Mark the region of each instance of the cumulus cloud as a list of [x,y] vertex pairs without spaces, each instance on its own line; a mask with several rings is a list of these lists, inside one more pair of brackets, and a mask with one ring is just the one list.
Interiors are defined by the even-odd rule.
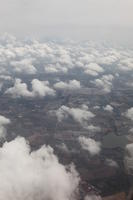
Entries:
[[121,60],[119,64],[118,63],[118,68],[122,71],[126,72],[131,71],[133,70],[133,59],[131,58],[127,58],[122,60]]
[[53,199],[64,200],[72,200],[76,199],[76,195],[79,182],[79,177],[73,165],[66,167],[59,163],[57,156],[54,154],[53,149],[49,146],[44,145],[39,149],[35,151],[31,152],[30,146],[24,138],[19,137],[10,142],[5,142],[3,146],[0,149],[0,179],[2,180],[0,183],[0,196],[2,200],[12,200],[10,199],[19,200],[39,200],[48,199],[55,200]]
[[113,112],[113,107],[110,105],[106,105],[103,109],[106,111]]
[[101,130],[101,128],[97,126],[91,125],[89,125],[85,128],[91,132],[100,132]]
[[94,76],[98,76],[98,74],[104,72],[103,68],[99,65],[96,63],[90,63],[86,65],[85,64],[85,68],[84,66],[85,70],[84,73]]
[[6,128],[5,126],[9,124],[10,124],[10,119],[7,118],[1,115],[0,116],[0,139],[3,138],[5,138],[7,133]]
[[98,88],[102,89],[105,93],[107,93],[111,92],[112,86],[112,82],[114,78],[113,75],[109,74],[110,75],[103,75],[101,79],[96,79],[93,81],[91,82],[94,83]]
[[106,163],[108,166],[118,168],[118,163],[115,161],[111,159],[106,159]]
[[66,153],[69,153],[69,150],[66,144],[65,143],[61,143],[61,144],[55,146],[59,147],[57,148]]
[[91,112],[88,110],[88,106],[84,105],[83,104],[81,108],[72,108],[62,105],[64,106],[62,106],[56,111],[55,112],[56,115],[59,122],[60,122],[64,119],[68,118],[70,116],[77,122],[81,124],[84,127],[88,121],[89,120],[94,117],[96,116]]
[[60,73],[67,73],[68,72],[68,68],[64,66],[63,66],[59,63],[55,63],[57,64],[50,64],[44,67],[45,72],[49,74]]
[[86,200],[102,200],[102,198],[98,195],[99,196],[93,195],[88,195],[83,199]]
[[13,87],[9,88],[5,91],[5,94],[9,94],[13,97],[15,98],[18,97],[44,97],[48,95],[54,96],[55,95],[55,91],[51,88],[49,86],[49,82],[47,81],[40,81],[37,79],[33,79],[31,83],[32,85],[32,89],[33,90],[29,91],[26,83],[22,83],[22,80],[20,79],[16,79]]
[[55,95],[55,91],[51,88],[49,86],[49,82],[47,81],[40,81],[37,79],[33,79],[31,83],[32,83],[32,95],[33,97],[38,96],[43,97],[49,95],[54,96]]
[[132,174],[133,168],[133,143],[129,143],[131,144],[127,144],[125,150],[125,156],[124,160],[125,166],[127,170],[128,173],[131,174]]
[[91,154],[89,155],[95,156],[93,155],[98,155],[100,153],[101,149],[101,143],[100,142],[96,142],[94,139],[83,137],[85,136],[80,136],[78,139],[79,142],[82,148],[82,149],[86,150]]
[[22,83],[21,79],[16,79],[13,87],[10,88],[6,90],[5,94],[9,94],[13,97],[15,98],[18,97],[30,97],[31,96],[31,92],[28,90],[27,85],[26,83]]
[[12,80],[12,77],[8,75],[0,75],[0,80],[3,80],[8,81]]
[[34,61],[31,59],[22,59],[24,60],[17,61],[13,61],[10,63],[13,68],[13,72],[14,71],[18,73],[34,74],[37,72],[37,71],[35,67],[34,67],[32,63]]
[[54,88],[60,90],[73,90],[80,89],[81,88],[80,81],[75,80],[71,80],[68,82],[64,82],[60,81],[60,82],[54,84]]
[[125,116],[129,119],[133,121],[133,106],[132,108],[128,109],[125,114]]

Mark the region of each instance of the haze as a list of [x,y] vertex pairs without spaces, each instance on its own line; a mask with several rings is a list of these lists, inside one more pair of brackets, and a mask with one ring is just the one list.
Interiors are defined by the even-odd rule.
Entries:
[[2,20],[0,22],[0,27],[1,33],[6,32],[10,33],[17,36],[34,36],[54,38],[68,38],[89,39],[93,39],[97,38],[100,39],[119,38],[130,41],[132,37],[133,29],[133,1],[131,0],[83,0],[31,0],[6,0],[4,1],[0,0],[0,16]]

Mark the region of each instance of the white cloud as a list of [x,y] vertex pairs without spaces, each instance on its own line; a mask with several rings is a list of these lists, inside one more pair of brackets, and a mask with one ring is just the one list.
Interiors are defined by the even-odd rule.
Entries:
[[106,163],[108,166],[118,168],[118,163],[115,161],[111,159],[106,159]]
[[89,125],[85,128],[91,132],[100,132],[101,130],[101,128],[97,126],[91,125]]
[[58,159],[54,153],[52,147],[43,145],[40,149],[32,152],[27,142],[24,138],[19,137],[14,140],[10,142],[5,142],[3,146],[0,149],[0,179],[2,180],[0,183],[0,196],[2,200],[12,200],[10,199],[19,200],[30,200],[47,199],[56,200],[54,199],[63,200],[73,200],[77,199],[76,195],[77,189],[78,191],[79,178],[78,174],[75,169],[73,165],[68,168],[59,163]]
[[22,83],[21,79],[15,79],[15,81],[14,86],[6,90],[5,94],[9,94],[13,97],[15,98],[18,97],[31,97],[32,93],[28,90],[27,85],[26,83]]
[[62,106],[56,111],[55,112],[56,115],[59,122],[60,122],[64,119],[68,118],[70,116],[77,122],[81,124],[83,127],[87,125],[86,124],[88,121],[89,120],[94,117],[96,116],[91,112],[89,111],[87,106],[85,105],[84,105],[80,108],[71,108],[66,106]]
[[64,143],[62,143],[58,145],[55,145],[62,151],[66,153],[69,153],[69,150],[66,144]]
[[106,111],[113,112],[113,107],[110,105],[106,105],[106,106],[102,108]]
[[13,68],[13,72],[14,71],[18,73],[33,74],[35,74],[37,71],[35,67],[34,67],[32,63],[33,61],[33,59],[22,59],[24,60],[17,61],[13,61],[10,63]]
[[133,143],[129,143],[131,144],[127,144],[125,150],[125,156],[124,160],[125,166],[127,170],[128,173],[131,174],[132,174],[133,170]]
[[12,80],[12,77],[8,75],[0,75],[0,79],[3,80],[7,81]]
[[131,120],[133,120],[133,107],[129,109],[128,109],[125,114],[125,116]]
[[98,88],[102,89],[105,93],[107,93],[111,92],[112,86],[112,82],[114,78],[113,75],[109,74],[110,75],[103,75],[101,79],[96,79],[93,81],[91,82],[94,83]]
[[32,83],[32,96],[34,97],[38,96],[43,97],[49,95],[54,96],[55,95],[55,91],[51,88],[49,86],[49,82],[47,81],[40,81],[37,79],[33,79],[31,83]]
[[45,72],[50,74],[59,73],[67,73],[68,71],[67,67],[61,65],[60,63],[55,63],[57,64],[50,64],[44,67]]
[[54,84],[54,88],[60,90],[74,90],[82,88],[81,87],[80,82],[76,80],[71,80],[67,83],[68,82],[61,82],[63,81]]
[[16,79],[13,87],[10,88],[6,90],[5,94],[9,94],[13,97],[15,98],[18,97],[32,97],[30,98],[37,97],[44,97],[48,95],[54,96],[55,95],[55,91],[51,88],[49,86],[49,82],[47,81],[40,81],[37,79],[33,79],[31,83],[32,85],[32,89],[33,90],[29,91],[26,83],[22,83],[21,79]]
[[0,139],[3,138],[5,138],[7,133],[5,126],[9,124],[10,124],[10,119],[9,119],[5,117],[0,115]]
[[102,200],[102,198],[98,195],[99,196],[93,195],[88,195],[83,199],[86,200]]
[[85,136],[80,136],[78,139],[79,142],[82,148],[82,149],[86,150],[91,154],[89,155],[95,156],[93,155],[98,155],[100,153],[101,149],[101,143],[100,142],[96,142],[94,139],[83,137]]
[[133,69],[133,59],[131,58],[127,58],[125,59],[120,61],[119,65],[118,63],[118,68],[122,71],[127,72],[128,71],[132,71]]
[[103,68],[99,65],[96,63],[90,63],[86,65],[85,64],[85,69],[84,73],[94,76],[98,76],[98,74],[104,72]]

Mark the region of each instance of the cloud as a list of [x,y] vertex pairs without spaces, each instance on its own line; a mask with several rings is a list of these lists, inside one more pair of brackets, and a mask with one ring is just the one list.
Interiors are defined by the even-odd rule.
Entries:
[[79,142],[82,148],[82,149],[87,150],[90,154],[91,156],[98,155],[100,153],[101,149],[101,143],[100,142],[96,142],[94,139],[83,137],[85,136],[80,136],[78,139]]
[[48,199],[55,200],[53,199],[64,200],[77,200],[76,193],[78,189],[79,179],[80,181],[78,174],[75,169],[73,165],[66,167],[59,163],[57,156],[54,154],[53,149],[49,146],[44,145],[39,149],[32,152],[28,143],[24,138],[19,137],[10,142],[5,142],[3,146],[0,149],[0,179],[2,180],[0,183],[0,196],[2,200],[12,200],[10,199],[19,200],[29,200]]
[[113,112],[113,107],[110,105],[106,105],[106,106],[102,108],[106,111]]
[[85,64],[85,68],[84,66],[85,70],[84,73],[87,74],[94,76],[98,76],[100,72],[101,73],[104,72],[103,68],[99,65],[96,63],[90,63],[86,65]]
[[44,67],[45,72],[50,74],[59,73],[67,73],[68,71],[67,67],[61,65],[60,63],[55,63],[57,64],[50,64]]
[[111,159],[106,159],[106,163],[108,166],[118,168],[118,163],[115,161]]
[[0,79],[3,80],[8,81],[12,80],[12,77],[8,75],[0,75]]
[[61,144],[55,146],[59,147],[57,148],[66,153],[69,153],[69,150],[66,144],[65,143],[61,143]]
[[102,200],[102,198],[98,195],[99,196],[93,195],[88,195],[83,199],[86,200]]
[[37,79],[33,79],[31,83],[32,83],[32,96],[34,97],[38,96],[43,97],[48,95],[53,96],[55,95],[55,91],[51,88],[49,86],[49,82],[47,81],[40,81]]
[[129,109],[128,109],[125,114],[126,117],[133,121],[133,107]]
[[32,74],[36,74],[37,70],[36,69],[33,65],[33,63],[32,65],[33,59],[22,59],[24,60],[17,61],[13,61],[10,63],[13,68],[13,72],[14,71],[18,73]]
[[124,161],[126,169],[129,174],[132,174],[133,168],[133,143],[129,143],[131,144],[127,144],[125,150],[125,156]]
[[100,132],[101,130],[101,128],[97,126],[91,125],[89,125],[85,128],[91,132]]
[[96,116],[91,112],[89,111],[87,106],[86,105],[82,105],[82,107],[80,108],[72,108],[62,105],[64,106],[62,106],[56,111],[55,112],[56,115],[59,122],[60,122],[65,119],[69,117],[70,115],[74,120],[75,121],[79,123],[84,127],[88,121],[89,120],[94,117]]
[[112,82],[114,78],[113,75],[109,74],[110,75],[103,75],[101,79],[96,79],[93,81],[91,82],[94,83],[98,88],[102,89],[105,93],[107,93],[111,92],[112,86]]
[[127,58],[122,60],[121,60],[119,64],[118,63],[118,68],[122,71],[126,72],[131,71],[133,71],[133,59],[131,58]]
[[33,79],[31,83],[32,85],[32,89],[33,90],[29,91],[26,83],[22,83],[22,80],[20,79],[16,79],[13,87],[10,88],[5,91],[5,94],[8,94],[15,98],[20,97],[32,97],[30,98],[37,97],[44,97],[48,95],[54,96],[55,95],[55,91],[51,88],[49,86],[49,82],[47,81],[40,81],[37,79]]
[[29,90],[28,92],[27,84],[26,83],[22,83],[21,79],[15,79],[15,81],[14,86],[6,90],[5,94],[9,94],[13,97],[15,98],[18,97],[31,97],[32,94]]
[[67,83],[65,82],[61,82],[63,81],[54,84],[54,88],[60,90],[76,90],[81,88],[80,82],[76,80],[71,80]]
[[0,116],[0,139],[3,138],[5,138],[7,133],[5,126],[9,124],[10,124],[10,119],[7,118],[1,115]]

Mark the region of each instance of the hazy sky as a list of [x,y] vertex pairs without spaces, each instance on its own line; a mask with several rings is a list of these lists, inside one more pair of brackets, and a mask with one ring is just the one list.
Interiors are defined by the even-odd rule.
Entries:
[[0,24],[0,28],[1,32],[8,32],[19,35],[41,35],[52,37],[75,37],[84,37],[96,35],[114,35],[118,37],[119,33],[130,35],[133,28],[133,0],[0,0],[0,18],[1,16]]

